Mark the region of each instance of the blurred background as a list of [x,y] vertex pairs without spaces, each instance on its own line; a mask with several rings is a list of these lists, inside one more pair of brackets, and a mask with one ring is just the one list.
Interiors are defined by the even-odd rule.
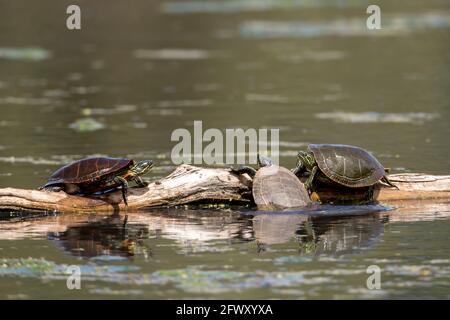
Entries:
[[[310,143],[339,143],[357,145],[374,153],[393,172],[423,172],[447,175],[450,171],[449,125],[450,115],[450,1],[442,0],[365,1],[361,0],[136,0],[132,1],[0,0],[0,187],[36,188],[44,183],[51,172],[72,160],[94,155],[123,156],[156,161],[156,168],[146,179],[163,177],[175,168],[169,156],[175,143],[169,140],[173,129],[192,128],[194,120],[203,120],[203,128],[280,128],[280,163],[294,168],[296,154]],[[77,215],[48,216],[31,222],[13,218],[0,222],[0,299],[33,298],[277,298],[449,298],[449,206],[434,204],[426,210],[344,218],[312,218],[302,215],[254,215],[240,208],[216,210],[165,210],[131,215],[126,228],[121,216]],[[65,285],[65,265],[74,264],[82,266],[84,290],[68,291]],[[373,264],[383,267],[383,291],[366,290],[366,266]],[[381,6],[381,30],[366,29],[367,8],[371,3]],[[81,30],[66,29],[67,7],[73,3],[81,7]]]
[[[41,184],[57,167],[74,159],[91,155],[130,156],[138,159],[149,158],[158,161],[154,176],[165,175],[173,169],[169,154],[175,143],[169,140],[175,128],[191,128],[194,120],[203,120],[203,128],[280,128],[281,163],[289,168],[295,166],[295,154],[309,143],[341,143],[358,145],[374,153],[386,166],[398,171],[448,172],[450,150],[447,139],[449,135],[450,73],[450,2],[441,0],[421,1],[396,1],[286,0],[134,1],[132,5],[122,1],[76,1],[81,9],[81,30],[70,31],[66,27],[66,9],[73,1],[0,1],[0,175],[0,185],[31,188]],[[381,7],[382,30],[366,29],[367,8],[370,3]]]

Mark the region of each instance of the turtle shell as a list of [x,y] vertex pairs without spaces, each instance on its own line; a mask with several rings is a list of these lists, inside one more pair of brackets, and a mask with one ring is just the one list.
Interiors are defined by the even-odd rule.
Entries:
[[46,187],[57,184],[77,184],[88,183],[100,180],[105,177],[116,172],[119,172],[134,164],[134,160],[122,158],[96,157],[94,158],[88,158],[76,161],[61,168],[53,173],[44,187]]
[[320,170],[330,179],[335,182],[348,187],[365,187],[370,186],[378,182],[385,174],[385,170],[381,163],[372,155],[368,152],[358,147],[346,145],[328,144],[311,144],[308,148],[314,155],[315,159]]
[[301,207],[306,205],[311,202],[308,193],[303,185],[295,175],[288,169],[274,165],[263,167],[258,170],[253,180],[253,186],[252,188],[254,200],[260,210],[273,210],[291,207]]

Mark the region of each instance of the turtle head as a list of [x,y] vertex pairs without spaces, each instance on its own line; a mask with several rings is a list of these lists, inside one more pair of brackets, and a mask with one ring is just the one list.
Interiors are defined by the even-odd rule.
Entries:
[[307,169],[308,170],[312,170],[316,163],[314,156],[311,152],[304,151],[300,151],[297,156],[298,156],[298,160],[297,167],[303,167]]
[[136,163],[130,170],[131,174],[134,176],[138,176],[143,175],[150,171],[153,167],[154,165],[153,161],[149,160],[144,160]]
[[267,157],[262,156],[258,154],[257,156],[257,160],[258,164],[260,167],[264,167],[273,165],[273,163],[271,159]]

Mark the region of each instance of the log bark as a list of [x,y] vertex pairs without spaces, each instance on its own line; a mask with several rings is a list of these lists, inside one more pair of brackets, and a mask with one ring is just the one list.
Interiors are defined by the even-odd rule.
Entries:
[[432,175],[421,173],[406,173],[402,174],[394,174],[388,175],[389,180],[399,188],[396,189],[381,183],[376,184],[372,190],[369,188],[360,188],[356,189],[348,188],[341,188],[338,193],[335,189],[325,187],[318,190],[317,195],[322,202],[351,202],[366,201],[370,199],[384,203],[397,202],[401,200],[441,200],[450,199],[450,175]]
[[[251,180],[231,174],[229,169],[215,168],[201,168],[188,165],[181,165],[173,172],[163,179],[150,183],[146,188],[130,188],[128,192],[128,211],[143,210],[154,207],[170,207],[198,202],[211,203],[230,203],[249,204],[251,199],[247,196],[251,193]],[[114,212],[126,210],[120,190],[101,195],[83,196],[69,195],[63,192],[55,192],[9,188],[0,189],[0,210],[7,211],[38,212],[58,212],[71,213]]]
[[[251,178],[246,175],[237,176],[225,168],[203,168],[187,165],[180,165],[174,172],[162,179],[149,184],[147,188],[130,188],[128,197],[129,205],[128,210],[135,211],[158,207],[171,207],[188,204],[197,203],[213,204],[222,203],[245,205],[251,204]],[[89,196],[79,196],[69,195],[63,192],[54,192],[8,188],[2,188],[0,192],[0,211],[39,212],[86,213],[105,212],[118,212],[126,209],[123,203],[120,190],[101,195]],[[414,173],[389,175],[389,179],[398,186],[398,190],[378,183],[370,195],[373,199],[383,203],[397,202],[404,200],[437,200],[442,201],[450,199],[450,176],[438,176]],[[367,190],[358,190],[352,189],[340,190],[323,188],[318,190],[316,196],[323,202],[356,201],[367,198]]]

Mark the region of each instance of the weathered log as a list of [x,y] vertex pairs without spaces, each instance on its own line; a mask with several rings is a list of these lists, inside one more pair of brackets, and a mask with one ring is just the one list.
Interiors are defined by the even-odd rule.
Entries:
[[[181,165],[167,177],[149,184],[147,188],[130,188],[128,198],[130,211],[143,210],[156,207],[170,207],[193,203],[225,203],[250,204],[251,180],[247,175],[237,176],[225,168],[203,168],[187,165]],[[125,209],[120,191],[100,195],[86,196],[78,196],[68,195],[63,192],[54,192],[8,188],[0,189],[0,210],[7,211],[36,212],[77,212],[82,213],[105,212],[115,212]],[[398,190],[378,183],[369,195],[375,200],[385,203],[402,200],[422,200],[439,199],[443,201],[450,199],[450,176],[437,176],[411,173],[389,175],[389,179],[398,186]],[[355,189],[340,190],[324,188],[317,191],[318,198],[324,202],[356,201],[367,198],[367,190],[356,191]]]
[[380,183],[374,186],[373,190],[370,188],[360,188],[356,189],[350,188],[340,188],[338,193],[335,189],[325,187],[318,190],[317,193],[319,199],[324,202],[354,202],[372,200],[378,201],[384,203],[388,203],[403,200],[427,200],[450,199],[450,175],[445,175],[439,176],[420,173],[406,173],[404,174],[393,174],[389,175],[389,180],[399,188],[397,189],[393,188],[384,184]]
[[[186,165],[182,165],[164,179],[150,183],[146,188],[130,188],[128,192],[128,211],[141,210],[153,207],[174,206],[197,202],[216,203],[250,203],[248,195],[251,191],[251,180],[231,174],[229,169],[215,168],[203,168]],[[0,189],[0,210],[35,212],[49,211],[60,212],[83,212],[87,213],[98,212],[112,212],[126,209],[122,199],[121,192],[112,192],[101,195],[81,196],[69,195],[63,192],[54,192],[8,188]]]

